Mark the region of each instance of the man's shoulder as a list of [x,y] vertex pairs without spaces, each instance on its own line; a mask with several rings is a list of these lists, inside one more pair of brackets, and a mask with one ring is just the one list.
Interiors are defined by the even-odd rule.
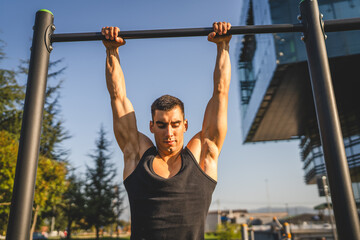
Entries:
[[199,162],[200,158],[201,150],[201,132],[198,132],[188,143],[186,147],[192,154],[197,162]]
[[150,138],[143,134],[144,133],[139,132],[139,156],[142,157],[145,152],[150,148],[155,146],[151,140]]

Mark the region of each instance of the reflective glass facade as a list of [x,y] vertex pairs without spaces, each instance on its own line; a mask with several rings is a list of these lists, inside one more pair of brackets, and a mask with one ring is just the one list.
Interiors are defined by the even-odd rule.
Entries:
[[[260,34],[253,36],[255,35],[244,36],[239,55],[239,72],[241,87],[241,101],[243,121],[242,122],[243,132],[247,132],[256,114],[256,112],[271,81],[274,72],[277,66],[274,38],[272,34]],[[267,0],[262,0],[250,1],[244,1],[242,13],[243,17],[241,25],[264,25],[271,24],[270,6]]]
[[[306,183],[311,184],[316,184],[316,180],[322,176],[326,174],[326,169],[321,145],[319,139],[314,140],[308,137],[302,136],[300,145],[301,151],[301,156],[303,163],[303,167],[305,174],[304,178]],[[349,137],[345,137],[344,140],[345,149],[348,161],[352,183],[355,199],[358,202],[360,202],[360,135],[358,134]]]
[[[245,139],[257,120],[256,116],[260,111],[271,82],[275,75],[283,66],[306,61],[307,57],[304,44],[300,39],[301,33],[282,33],[280,34],[271,34],[245,35],[239,48],[239,74],[241,98],[243,135]],[[240,25],[260,25],[290,23],[298,23],[297,17],[299,13],[299,1],[289,0],[244,0]],[[316,123],[309,122],[307,127],[305,135],[300,137],[300,148],[306,184],[316,184],[316,179],[327,173]],[[358,109],[355,114],[346,117],[341,116],[341,121],[344,138],[344,143],[352,180],[355,199],[360,203],[360,116]],[[360,31],[349,31],[345,32],[328,33],[326,44],[329,58],[334,58],[360,54]],[[318,0],[320,11],[324,16],[324,20],[360,17],[360,0]]]
[[[300,33],[281,33],[277,34],[274,34],[275,43],[277,55],[277,59],[280,64],[283,64],[302,61],[306,61],[306,52],[304,47],[304,43],[300,40]],[[353,54],[360,53],[360,41],[357,40],[360,38],[360,31],[353,31],[351,32],[341,32],[329,33],[326,42],[328,57],[334,57]],[[341,1],[335,0],[318,0],[320,12],[324,15],[324,20],[351,18],[360,17],[360,0],[345,0]],[[298,5],[298,1],[280,0],[269,0],[272,22],[273,24],[288,23],[298,23],[297,16],[299,14]]]
[[[242,94],[241,102],[244,121],[247,122],[247,116],[251,116],[253,113],[247,114],[248,105],[253,101],[258,103],[257,99],[251,100],[258,97],[253,93],[256,83],[262,90],[263,95],[275,69],[277,65],[306,61],[306,52],[304,44],[300,39],[301,33],[278,33],[276,34],[261,34],[253,36],[244,36],[242,43],[241,55],[239,61],[239,73],[241,84],[241,90]],[[298,23],[297,17],[299,13],[298,5],[298,1],[282,0],[246,0],[242,12],[245,16],[240,24],[243,25],[259,25],[289,23]],[[326,44],[329,57],[335,57],[360,53],[360,31],[349,31],[345,32],[328,33],[328,38]],[[360,0],[346,0],[342,1],[336,0],[319,0],[319,7],[324,16],[324,20],[360,17]],[[263,82],[257,84],[258,78]]]

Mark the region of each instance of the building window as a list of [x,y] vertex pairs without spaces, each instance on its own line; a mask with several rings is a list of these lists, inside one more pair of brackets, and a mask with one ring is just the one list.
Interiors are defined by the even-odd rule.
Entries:
[[[254,57],[256,49],[256,39],[254,35],[245,35],[242,40],[242,45],[241,52],[238,65],[239,67],[239,73],[241,93],[241,102],[244,113],[246,110],[246,108],[249,103],[256,81],[254,77],[254,73],[253,68],[252,61]],[[253,4],[250,0],[247,16],[246,25],[254,25]]]

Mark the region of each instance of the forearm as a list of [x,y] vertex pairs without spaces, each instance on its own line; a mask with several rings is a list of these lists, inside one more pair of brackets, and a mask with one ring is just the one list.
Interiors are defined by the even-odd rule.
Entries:
[[215,143],[219,150],[221,149],[227,130],[227,119],[228,99],[228,95],[231,77],[231,67],[229,53],[229,42],[221,42],[217,44],[217,55],[214,73],[214,88],[213,95],[208,104],[205,113],[203,125],[203,134],[202,140],[208,139],[214,143]]
[[117,99],[124,101],[126,98],[126,91],[124,75],[121,67],[120,62],[118,51],[118,48],[115,48],[111,49],[106,49],[106,78],[107,88],[109,92],[110,96],[112,100]]
[[[138,148],[138,134],[135,115],[133,107],[130,101],[126,95],[126,91],[124,75],[121,68],[119,59],[118,48],[106,48],[106,80],[107,88],[109,92],[111,100],[111,106],[113,115],[113,119],[114,131],[117,141],[124,154],[130,152],[136,152],[133,148]],[[127,148],[132,145],[131,149]]]
[[229,42],[221,42],[217,44],[217,54],[216,63],[214,71],[214,91],[213,95],[215,96],[222,95],[220,96],[225,96],[227,97],[229,89],[231,77],[231,66],[229,52]]

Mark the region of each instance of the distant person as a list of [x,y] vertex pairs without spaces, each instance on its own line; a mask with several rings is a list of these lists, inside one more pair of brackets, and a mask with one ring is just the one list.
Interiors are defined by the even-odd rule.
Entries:
[[[129,198],[131,214],[131,239],[144,239],[148,240],[175,239],[181,240],[190,239],[204,239],[204,226],[206,217],[217,181],[217,171],[218,159],[227,131],[227,120],[228,94],[231,75],[231,68],[229,54],[229,47],[230,35],[225,35],[231,27],[230,23],[220,22],[214,22],[213,27],[214,31],[208,35],[208,40],[217,44],[217,55],[213,83],[214,87],[213,94],[206,108],[203,122],[202,130],[193,137],[184,148],[184,135],[188,127],[188,122],[184,115],[184,106],[181,100],[173,96],[165,95],[155,100],[151,106],[152,118],[150,122],[150,130],[154,135],[156,147],[148,137],[138,131],[134,109],[126,94],[125,82],[119,59],[118,47],[126,44],[124,40],[118,36],[120,30],[116,27],[104,27],[101,32],[108,40],[102,41],[106,48],[106,82],[110,96],[113,115],[113,126],[116,139],[124,155],[124,183]],[[168,87],[175,87],[185,82],[173,82],[169,78]],[[186,84],[191,87],[191,81],[197,80],[193,79]]]

